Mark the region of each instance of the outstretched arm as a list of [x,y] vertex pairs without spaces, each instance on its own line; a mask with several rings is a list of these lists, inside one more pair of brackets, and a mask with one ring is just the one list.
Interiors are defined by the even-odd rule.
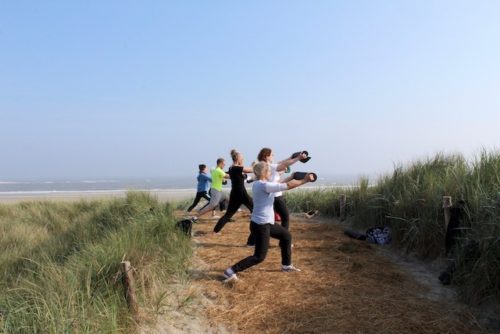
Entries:
[[253,168],[251,167],[243,167],[243,173],[253,173]]
[[309,182],[314,181],[314,176],[312,173],[308,173],[304,179],[298,180],[293,179],[287,182],[288,190],[298,187],[304,184]]
[[301,154],[294,158],[289,158],[279,162],[277,167],[277,171],[282,171],[286,170],[287,167],[293,164],[302,159],[308,158],[306,154],[302,152]]

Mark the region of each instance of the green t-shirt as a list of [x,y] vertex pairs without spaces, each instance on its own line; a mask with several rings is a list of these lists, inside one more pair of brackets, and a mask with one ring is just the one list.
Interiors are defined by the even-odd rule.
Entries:
[[211,173],[212,183],[211,187],[219,191],[222,191],[222,184],[224,177],[226,173],[219,167],[214,168],[216,169],[211,170]]

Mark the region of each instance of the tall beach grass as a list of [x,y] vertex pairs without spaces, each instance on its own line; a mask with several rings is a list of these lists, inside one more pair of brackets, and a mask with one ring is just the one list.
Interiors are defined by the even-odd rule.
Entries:
[[137,293],[142,316],[146,319],[155,315],[164,301],[162,297],[169,293],[169,283],[187,280],[187,265],[191,252],[190,240],[175,229],[172,208],[143,193],[129,193],[125,199],[74,203],[28,202],[12,205],[0,205],[0,328],[0,332],[11,333],[99,333],[132,332],[135,327],[127,309],[120,278],[119,267],[122,260],[130,261],[135,270]]
[[[500,301],[500,152],[483,150],[469,161],[459,154],[440,154],[405,165],[396,165],[391,175],[384,176],[370,186],[368,178],[361,178],[357,186],[346,188],[334,188],[311,191],[293,192],[287,194],[288,206],[294,211],[318,210],[324,214],[334,216],[339,215],[339,194],[346,194],[348,221],[354,228],[363,229],[375,226],[390,226],[393,234],[393,246],[416,254],[422,258],[433,259],[445,255],[445,237],[444,214],[442,206],[442,196],[451,196],[454,202],[464,201],[466,210],[463,233],[456,247],[453,258],[455,262],[454,283],[458,284],[463,299],[470,304],[475,304],[491,298]],[[466,245],[472,243],[476,246],[474,252],[467,251]]]

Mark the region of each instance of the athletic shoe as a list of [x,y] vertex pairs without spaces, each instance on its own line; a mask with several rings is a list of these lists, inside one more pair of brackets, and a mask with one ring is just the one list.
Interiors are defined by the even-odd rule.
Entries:
[[255,247],[255,244],[246,244],[246,247]]
[[293,264],[289,265],[282,265],[282,271],[285,272],[301,272],[301,270],[293,265]]
[[189,219],[193,222],[191,223],[198,223],[198,218],[194,216]]
[[217,215],[215,215],[210,218],[212,219],[220,219],[221,217]]
[[230,268],[229,268],[225,270],[223,274],[224,278],[223,283],[227,283],[237,281],[238,279],[238,278],[235,272]]

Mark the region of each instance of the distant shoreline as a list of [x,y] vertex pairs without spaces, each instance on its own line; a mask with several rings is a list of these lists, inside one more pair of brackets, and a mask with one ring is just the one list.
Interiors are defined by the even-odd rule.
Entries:
[[[0,192],[0,204],[13,204],[25,201],[61,201],[74,202],[82,200],[95,200],[119,198],[124,198],[128,192],[146,192],[153,196],[157,197],[160,202],[173,202],[185,200],[194,197],[196,193],[196,188],[174,188],[170,189],[130,189],[108,190],[76,190],[54,191],[14,191]],[[355,187],[351,185],[347,186],[311,186],[303,186],[300,190],[313,190],[333,188]],[[223,192],[229,192],[231,188],[224,188]],[[251,193],[251,187],[247,186],[247,190]]]
[[195,189],[135,189],[133,190],[100,190],[78,191],[31,191],[9,192],[0,192],[0,203],[4,204],[17,203],[25,201],[68,201],[70,202],[84,200],[94,200],[120,198],[124,198],[128,192],[146,192],[158,198],[159,201],[166,202],[178,201],[194,197],[195,193]]

